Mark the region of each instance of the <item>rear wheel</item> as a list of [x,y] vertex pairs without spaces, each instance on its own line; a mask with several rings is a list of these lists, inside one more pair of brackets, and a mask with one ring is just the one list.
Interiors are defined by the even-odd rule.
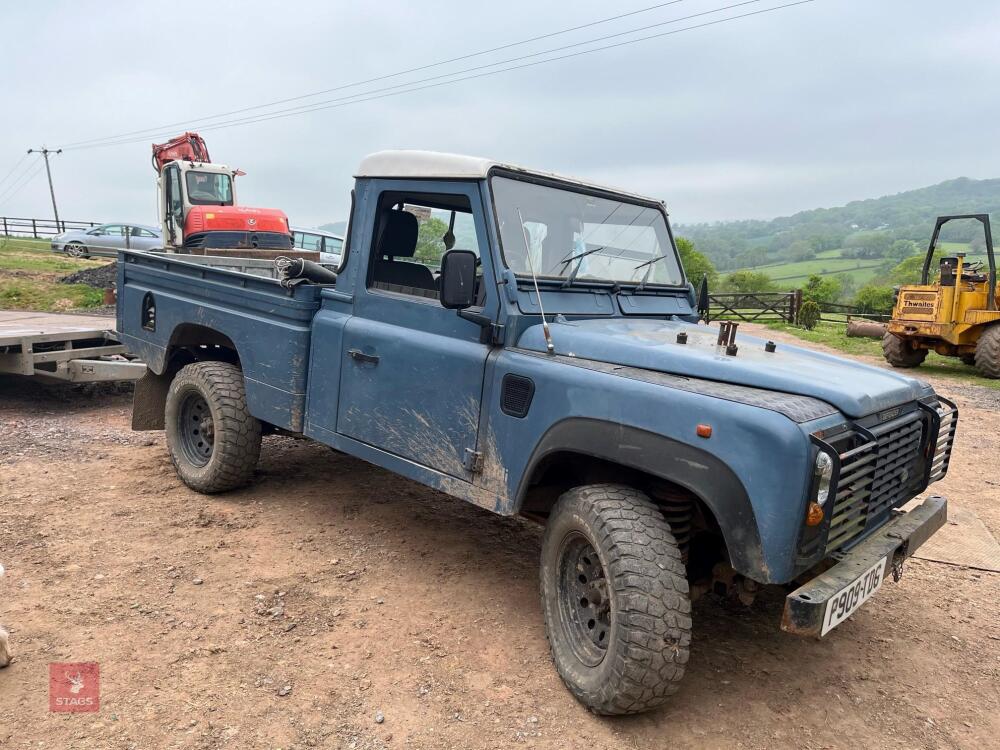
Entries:
[[88,248],[80,242],[71,242],[66,245],[65,250],[68,255],[75,258],[88,258],[89,256]]
[[571,692],[590,709],[599,714],[639,713],[661,705],[676,691],[688,660],[691,626],[688,586],[679,548],[663,515],[644,494],[625,485],[599,484],[572,489],[561,496],[547,522],[541,561],[541,593],[546,632],[557,670]]
[[165,423],[169,452],[177,473],[187,485],[198,492],[213,493],[234,489],[248,483],[251,479],[259,457],[261,444],[261,424],[248,412],[242,372],[236,365],[219,362],[201,362],[188,365],[179,371],[171,384],[166,398]]
[[983,331],[977,343],[975,355],[975,363],[981,374],[986,377],[995,379],[1000,378],[1000,324],[993,324]]
[[919,366],[925,359],[927,355],[927,350],[917,348],[909,341],[887,331],[882,337],[882,346],[885,360],[894,367],[903,368],[910,368]]

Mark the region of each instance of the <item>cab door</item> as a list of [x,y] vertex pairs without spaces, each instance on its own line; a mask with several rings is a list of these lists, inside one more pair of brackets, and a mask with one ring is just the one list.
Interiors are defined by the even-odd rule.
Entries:
[[163,171],[163,191],[162,222],[165,235],[162,239],[165,246],[182,247],[184,238],[183,234],[184,226],[184,205],[182,191],[180,170],[176,164],[168,164]]
[[[336,432],[449,475],[470,481],[476,468],[478,432],[486,361],[491,348],[480,341],[481,327],[440,306],[436,279],[441,256],[450,246],[482,253],[489,247],[478,183],[376,181],[378,201],[370,232],[369,262],[355,297],[355,314],[344,327],[340,397]],[[481,296],[476,310],[495,317],[497,309],[496,287],[491,276],[480,280]],[[491,274],[490,263],[481,264]]]

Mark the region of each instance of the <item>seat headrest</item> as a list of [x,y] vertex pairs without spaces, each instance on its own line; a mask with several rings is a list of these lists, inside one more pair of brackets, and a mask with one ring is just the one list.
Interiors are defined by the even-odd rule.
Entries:
[[385,213],[384,222],[378,248],[379,256],[400,257],[413,257],[416,248],[418,236],[418,221],[416,216],[408,211],[396,210],[391,210]]

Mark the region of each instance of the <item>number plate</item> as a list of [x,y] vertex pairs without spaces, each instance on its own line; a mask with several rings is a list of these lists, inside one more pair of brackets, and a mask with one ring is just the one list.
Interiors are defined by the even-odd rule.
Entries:
[[849,617],[869,598],[878,590],[884,578],[888,557],[884,557],[864,573],[833,596],[827,603],[823,624],[821,631],[821,636],[825,635]]

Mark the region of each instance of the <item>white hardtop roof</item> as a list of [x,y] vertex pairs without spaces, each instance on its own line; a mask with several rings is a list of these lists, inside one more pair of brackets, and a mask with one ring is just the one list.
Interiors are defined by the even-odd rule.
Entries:
[[371,154],[363,159],[356,173],[356,177],[448,179],[485,179],[493,168],[550,178],[649,201],[660,201],[617,188],[602,185],[572,177],[530,169],[486,158],[439,152],[416,150],[387,150]]

